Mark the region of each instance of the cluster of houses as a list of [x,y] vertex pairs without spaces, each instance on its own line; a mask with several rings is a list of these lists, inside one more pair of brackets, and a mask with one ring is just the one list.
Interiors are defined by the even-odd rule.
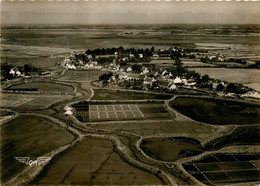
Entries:
[[[95,61],[91,61],[87,63],[86,63],[81,60],[80,60],[76,63],[73,57],[71,55],[70,57],[66,57],[64,61],[64,66],[69,69],[72,70],[78,70],[76,69],[86,70],[90,69],[95,70],[95,69],[97,70],[101,70],[103,67],[102,66],[98,64],[99,63]],[[90,58],[92,57],[90,57],[91,55],[87,56]]]
[[9,74],[10,74],[15,77],[19,77],[23,76],[22,72],[18,70],[18,69],[14,67],[15,68],[11,68]]
[[147,68],[148,67],[143,67],[141,72],[139,73],[132,73],[132,68],[130,67],[126,67],[128,68],[119,68],[119,71],[116,71],[114,76],[111,77],[109,81],[110,85],[117,84],[121,82],[128,81],[130,82],[141,81],[143,85],[143,88],[148,88],[168,90],[173,90],[177,89],[178,86],[182,86],[192,88],[197,88],[195,87],[196,83],[195,80],[191,79],[188,80],[184,78],[178,77],[174,77],[171,72],[169,72],[166,70],[152,71]]

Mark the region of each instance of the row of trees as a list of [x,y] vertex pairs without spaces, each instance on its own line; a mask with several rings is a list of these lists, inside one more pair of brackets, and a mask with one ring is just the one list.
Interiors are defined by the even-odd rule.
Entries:
[[100,55],[113,55],[117,52],[119,56],[122,55],[126,55],[131,53],[137,57],[139,53],[140,54],[143,54],[145,56],[152,56],[154,51],[154,47],[143,49],[134,49],[136,48],[125,49],[121,46],[118,48],[101,48],[103,49],[98,48],[93,50],[88,49],[85,53],[85,54],[90,55],[95,55],[93,56]]

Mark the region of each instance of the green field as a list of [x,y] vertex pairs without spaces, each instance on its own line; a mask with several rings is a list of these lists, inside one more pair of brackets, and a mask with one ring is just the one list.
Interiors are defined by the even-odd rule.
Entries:
[[176,98],[176,99],[170,103],[171,107],[193,119],[202,122],[212,124],[222,125],[229,124],[238,124],[242,125],[247,124],[260,124],[260,105],[238,102],[231,100],[220,100],[216,99],[196,98],[190,98],[186,97],[182,98]]
[[99,185],[110,184],[120,185],[124,184],[131,185],[135,184],[139,185],[148,184],[161,184],[161,182],[158,178],[153,175],[146,172],[133,167],[121,159],[119,155],[113,151],[113,144],[109,141],[97,139],[86,139],[75,146],[55,161],[53,165],[47,170],[46,169],[46,174],[42,174],[39,178],[33,182],[40,184],[62,184]]
[[154,99],[169,99],[173,96],[172,95],[154,94],[151,93],[127,91],[115,90],[98,89],[94,89],[94,95],[92,99],[93,100],[135,100]]
[[64,129],[55,124],[50,121],[40,117],[28,116],[19,116],[19,117],[9,122],[1,127],[1,174],[3,183],[20,172],[26,165],[17,161],[14,157],[29,157],[34,160],[37,158],[70,142],[74,139],[74,136],[68,132]]

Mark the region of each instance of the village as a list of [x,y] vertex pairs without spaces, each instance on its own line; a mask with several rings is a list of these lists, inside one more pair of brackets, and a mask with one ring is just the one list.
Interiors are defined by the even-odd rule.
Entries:
[[[183,67],[181,59],[205,59],[222,62],[225,61],[225,57],[220,54],[209,54],[208,51],[200,50],[182,49],[178,47],[172,47],[166,50],[158,49],[156,52],[153,46],[151,49],[124,49],[122,46],[117,49],[113,48],[103,49],[87,50],[85,54],[72,54],[64,60],[63,66],[70,70],[93,70],[104,71],[105,74],[101,75],[98,80],[92,82],[92,85],[101,88],[124,89],[171,93],[171,92],[179,90],[195,90],[215,93],[221,96],[236,97],[247,97],[260,98],[260,94],[252,89],[239,84],[230,83],[216,79],[210,78],[207,74],[202,76],[196,72]],[[165,66],[150,64],[150,60],[167,60],[172,63],[172,65]]]

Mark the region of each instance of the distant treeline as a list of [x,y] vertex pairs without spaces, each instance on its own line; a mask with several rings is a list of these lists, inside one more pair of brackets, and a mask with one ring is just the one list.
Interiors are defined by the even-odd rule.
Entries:
[[138,54],[143,54],[145,56],[152,56],[154,51],[154,47],[143,49],[134,49],[136,48],[125,49],[121,46],[118,48],[101,48],[103,49],[98,48],[93,50],[88,49],[85,53],[85,54],[90,55],[113,55],[117,52],[118,55],[127,54],[132,54],[136,56],[136,58]]

